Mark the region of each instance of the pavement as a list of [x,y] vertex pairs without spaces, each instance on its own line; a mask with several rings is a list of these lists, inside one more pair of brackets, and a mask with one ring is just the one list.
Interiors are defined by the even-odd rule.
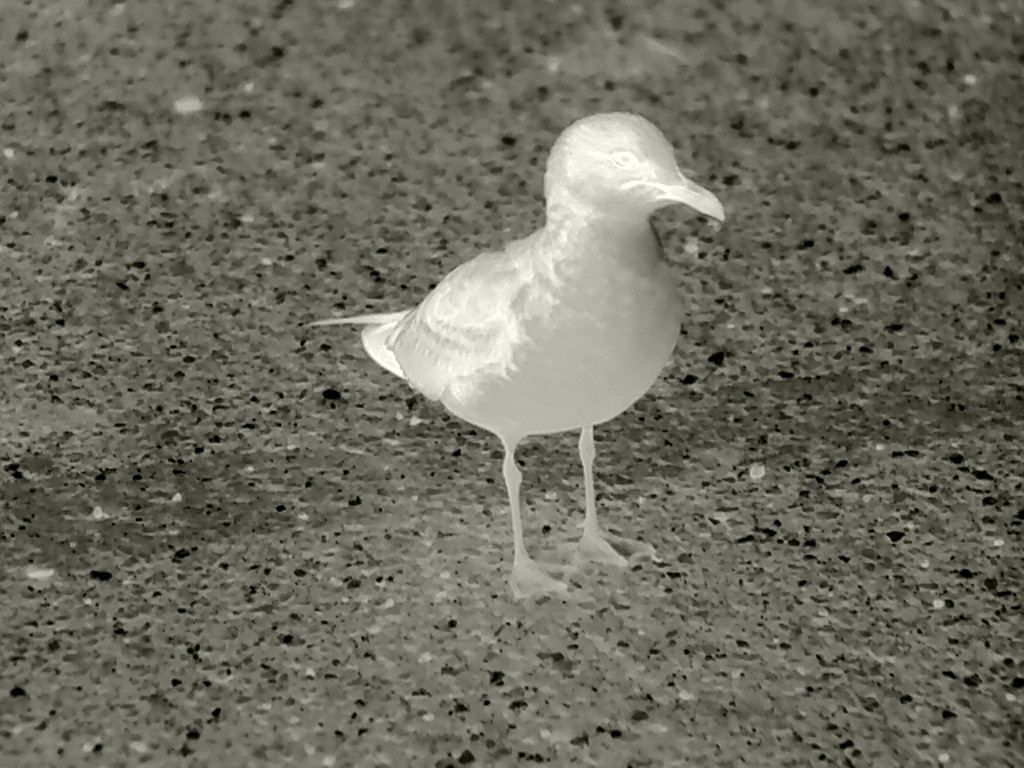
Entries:
[[[1022,354],[1024,175],[1019,3],[820,4],[809,0],[594,6],[338,2],[56,2],[2,6],[0,53],[0,766],[26,766],[804,766],[1016,766],[1024,749]],[[303,327],[334,312],[391,311],[411,304],[460,261],[539,224],[543,158],[558,131],[581,114],[617,109],[641,112],[666,132],[695,176],[724,201],[730,219],[714,236],[677,211],[656,219],[689,309],[674,362],[644,400],[597,432],[598,503],[609,526],[655,543],[662,560],[621,572],[589,567],[575,579],[581,602],[513,602],[506,583],[511,539],[495,441],[423,400],[365,359],[354,331]],[[538,557],[577,537],[584,506],[573,434],[533,440],[522,450],[527,539]]]

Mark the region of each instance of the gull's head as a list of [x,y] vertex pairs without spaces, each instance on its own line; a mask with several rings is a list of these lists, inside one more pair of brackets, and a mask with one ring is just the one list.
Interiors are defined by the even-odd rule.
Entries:
[[719,200],[710,192],[686,178],[676,163],[674,149],[658,128],[641,116],[628,113],[603,113],[584,117],[566,128],[556,141],[549,158],[545,175],[545,195],[549,203],[555,202],[587,206],[610,214],[648,216],[663,207],[678,204],[685,205],[710,218],[724,221],[724,210]]

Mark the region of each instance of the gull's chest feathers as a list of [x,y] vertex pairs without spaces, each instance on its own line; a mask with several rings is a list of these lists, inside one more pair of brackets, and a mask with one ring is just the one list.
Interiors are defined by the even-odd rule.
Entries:
[[[681,318],[681,306],[671,273],[664,261],[656,232],[647,223],[626,233],[584,232],[545,233],[544,242],[537,244],[531,279],[524,283],[512,302],[516,343],[502,375],[477,379],[472,388],[451,392],[445,403],[452,411],[475,424],[528,434],[561,431],[612,419],[645,393],[672,355]],[[483,415],[505,414],[506,421],[500,425],[482,423]]]
[[[642,361],[661,354],[669,336],[673,346],[681,319],[681,306],[671,273],[663,257],[660,241],[652,227],[645,221],[643,228],[611,235],[604,231],[559,233],[552,244],[552,251],[565,255],[553,261],[546,270],[541,270],[522,296],[522,335],[526,341],[517,357],[525,361],[532,356],[549,354],[561,367],[598,375],[623,366],[638,358]],[[589,345],[573,344],[572,339],[590,340]],[[560,353],[556,358],[550,351],[555,349]]]

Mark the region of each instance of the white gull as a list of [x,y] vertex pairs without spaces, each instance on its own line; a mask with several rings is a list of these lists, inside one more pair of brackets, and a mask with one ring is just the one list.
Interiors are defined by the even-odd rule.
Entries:
[[521,517],[521,473],[515,462],[515,449],[525,437],[579,429],[579,453],[584,475],[585,516],[576,558],[624,566],[634,557],[654,555],[651,545],[609,534],[598,523],[594,485],[594,427],[622,413],[648,390],[671,357],[684,311],[650,216],[660,208],[680,203],[721,222],[724,208],[713,194],[686,178],[676,164],[673,148],[663,134],[645,118],[623,112],[587,116],[569,126],[555,142],[545,172],[546,224],[539,230],[498,250],[486,252],[455,268],[414,308],[392,313],[325,319],[312,325],[363,324],[362,345],[376,362],[431,400],[440,401],[451,413],[498,436],[504,448],[503,474],[511,510],[514,547],[510,584],[516,598],[565,593],[567,568],[533,560],[525,547]]

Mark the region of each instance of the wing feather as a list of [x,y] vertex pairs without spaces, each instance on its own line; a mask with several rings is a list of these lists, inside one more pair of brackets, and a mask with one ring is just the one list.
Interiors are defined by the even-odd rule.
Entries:
[[505,251],[484,253],[456,268],[398,325],[388,342],[409,382],[427,397],[440,399],[453,387],[464,383],[468,377],[483,379],[489,376],[504,376],[511,370],[514,349],[522,337],[521,319],[515,311],[518,298],[528,285],[530,278],[529,266],[509,252],[518,242]]

